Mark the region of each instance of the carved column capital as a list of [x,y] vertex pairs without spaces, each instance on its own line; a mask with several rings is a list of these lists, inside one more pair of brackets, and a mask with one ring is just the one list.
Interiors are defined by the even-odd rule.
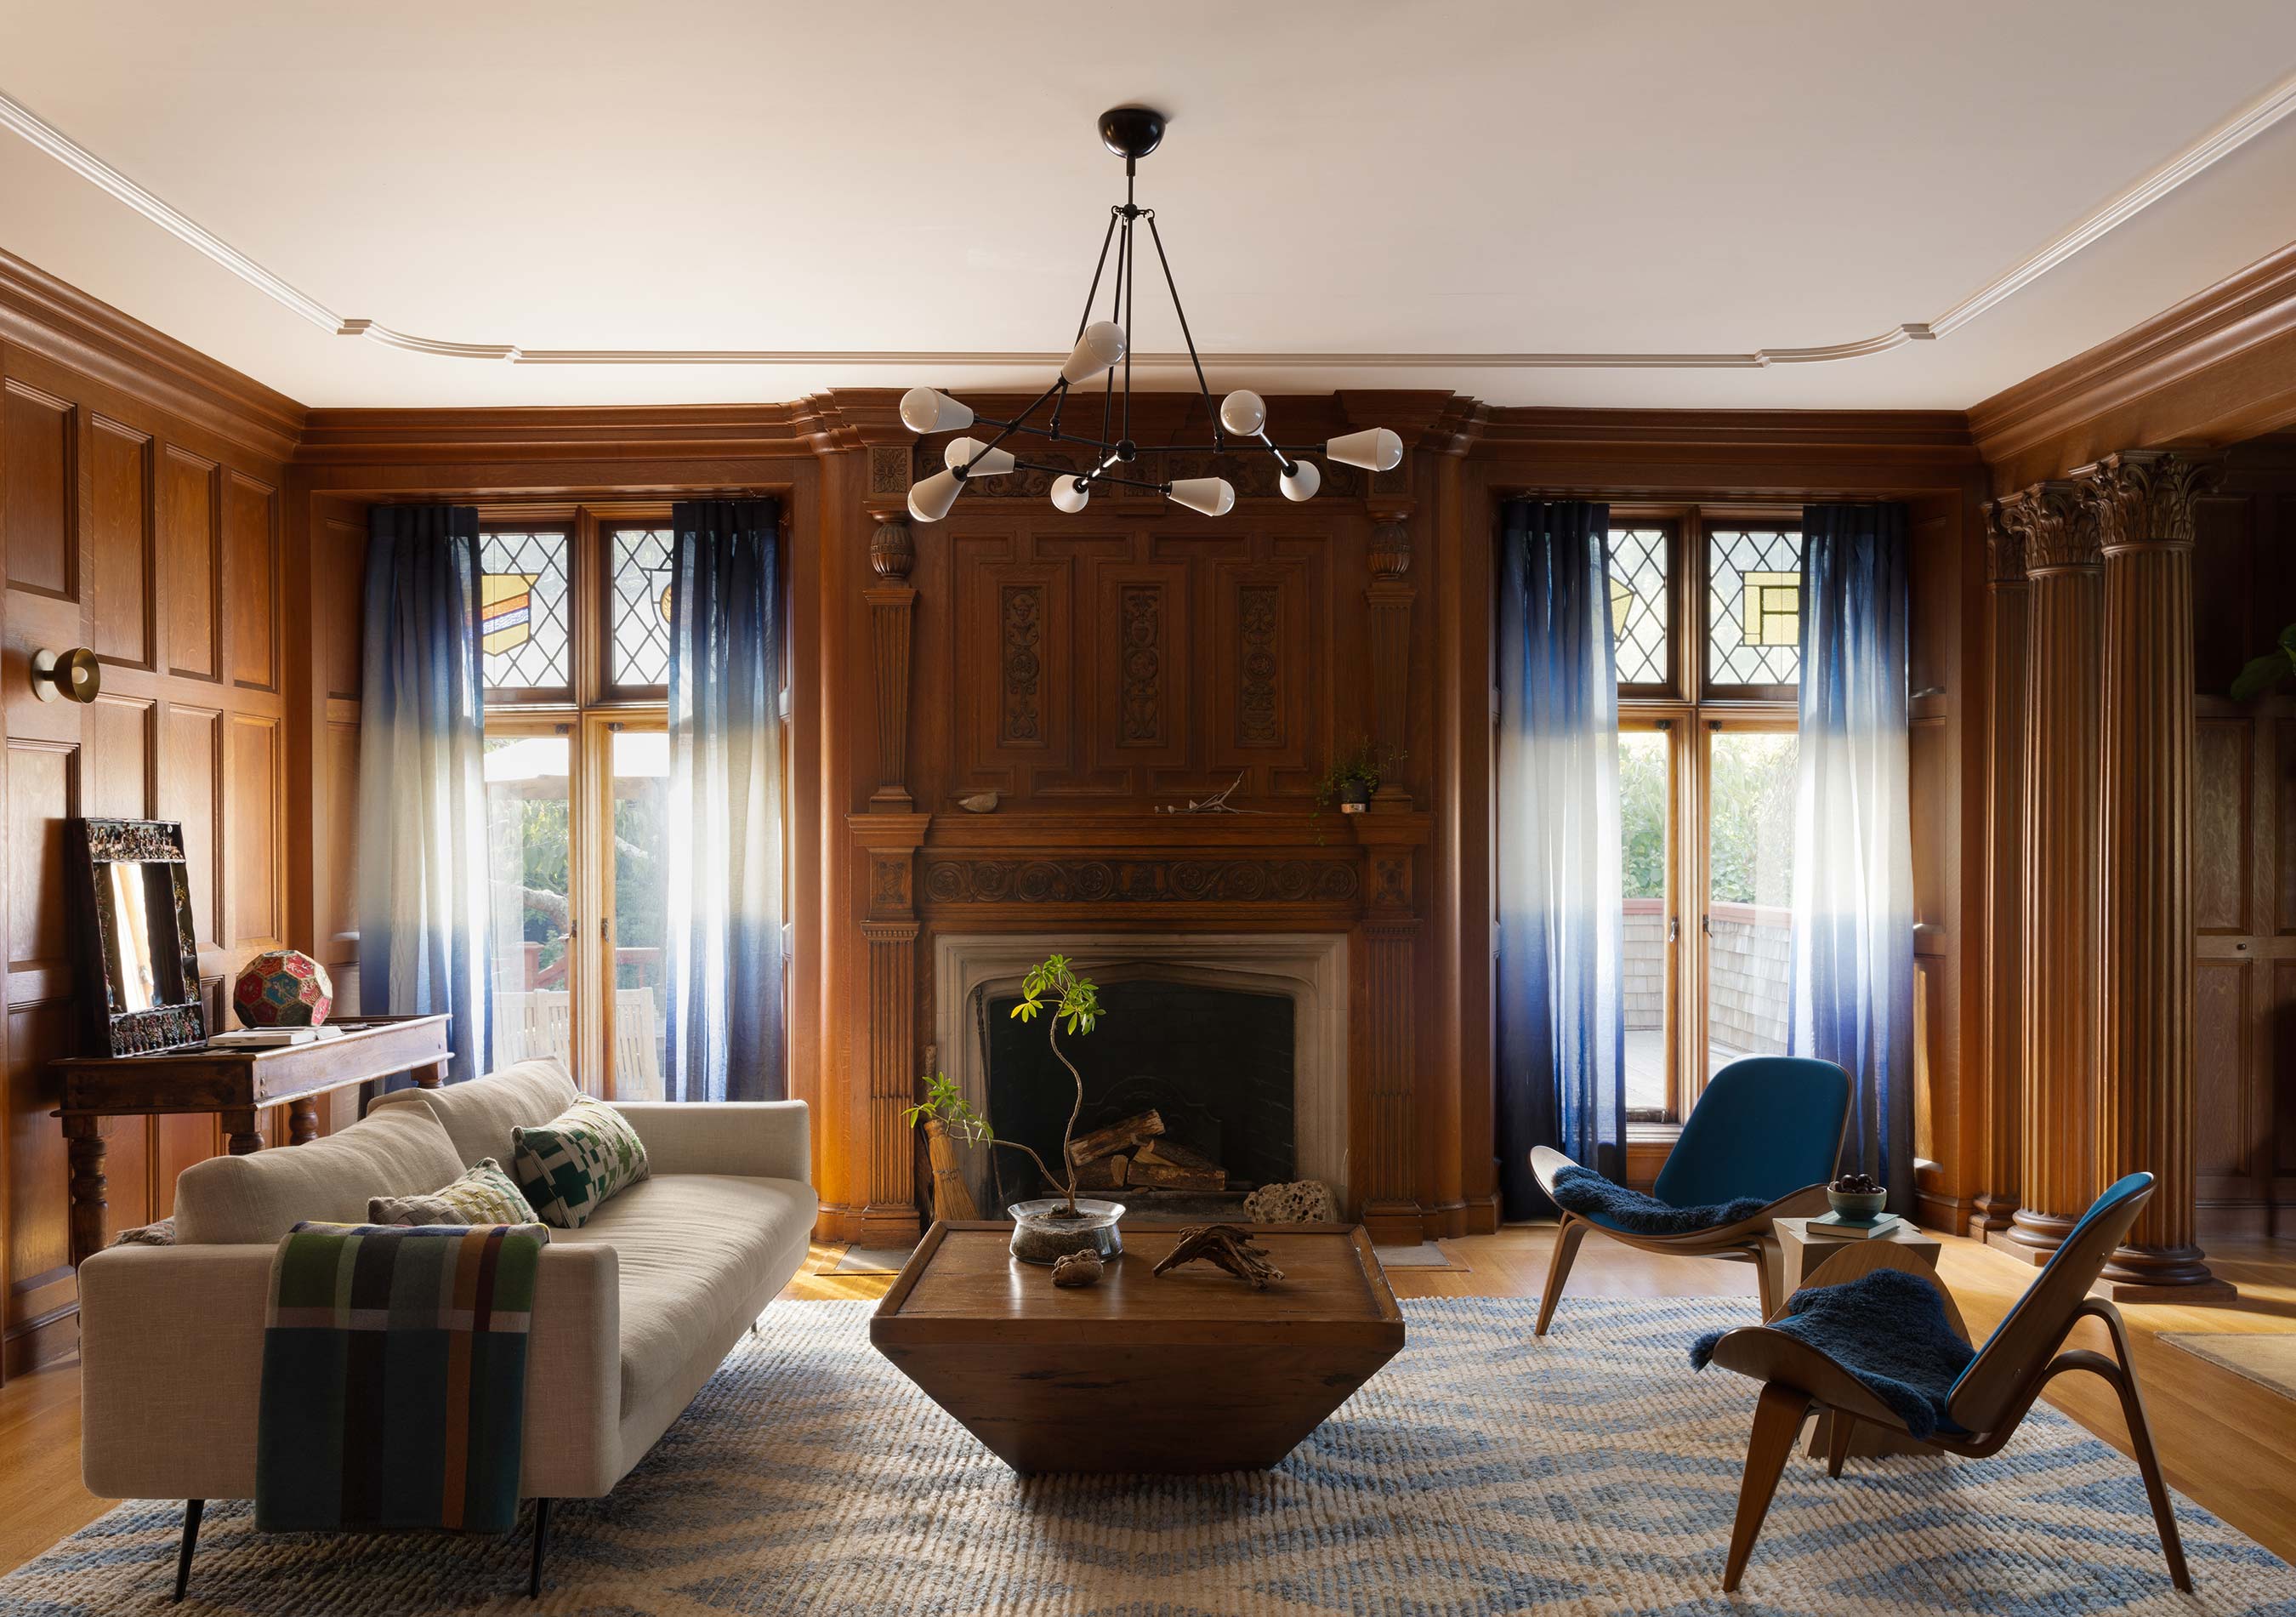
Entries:
[[2102,560],[2095,510],[2078,483],[2055,480],[2040,482],[1995,503],[1994,519],[2017,546],[2025,576],[2099,568]]
[[1409,570],[1414,557],[1414,549],[1408,524],[1404,520],[1386,520],[1376,522],[1371,531],[1369,559],[1374,579],[1382,583],[1400,580]]
[[2076,483],[2093,509],[2103,554],[2142,545],[2190,547],[2194,541],[2196,498],[2216,474],[2216,464],[2168,450],[2131,450],[2111,455],[2072,473]]
[[914,567],[915,554],[913,532],[909,521],[897,518],[886,518],[874,529],[869,546],[869,560],[875,575],[895,584],[906,584]]
[[1982,507],[1986,523],[1986,532],[1988,582],[1995,587],[2020,587],[2028,580],[2023,529],[2006,521],[2004,513],[2004,501],[1986,502]]

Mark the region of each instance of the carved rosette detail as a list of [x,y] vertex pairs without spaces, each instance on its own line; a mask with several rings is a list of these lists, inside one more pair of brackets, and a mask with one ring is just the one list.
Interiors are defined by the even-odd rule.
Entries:
[[1280,663],[1277,650],[1279,611],[1278,589],[1273,585],[1248,585],[1239,589],[1239,647],[1238,739],[1241,745],[1279,746],[1282,740],[1277,687]]
[[2052,480],[2033,485],[1997,503],[1994,513],[1996,522],[2017,546],[2025,575],[2074,570],[2094,570],[2101,565],[2102,554],[2094,509],[2078,484]]
[[898,520],[889,520],[880,523],[870,540],[869,555],[872,569],[879,577],[894,583],[906,583],[913,569],[915,554],[913,534],[909,523]]
[[1354,862],[1337,860],[1013,860],[940,858],[927,865],[922,887],[927,899],[940,904],[1203,903],[1258,902],[1338,904],[1352,903],[1361,890],[1361,877]]
[[1119,592],[1121,745],[1156,745],[1162,741],[1161,678],[1163,660],[1162,589],[1152,585],[1126,586]]
[[2189,547],[2194,541],[2197,497],[2215,476],[2216,465],[2169,451],[2128,451],[2112,455],[2075,473],[2075,481],[2094,511],[2101,551],[2108,552],[2139,545],[2170,545]]
[[1004,698],[1001,733],[1005,743],[1033,743],[1042,739],[1040,696],[1043,589],[1036,585],[1006,585],[1002,593],[1002,667]]
[[907,448],[898,444],[881,444],[869,447],[867,457],[869,492],[873,496],[904,496],[913,479],[910,475],[910,456]]

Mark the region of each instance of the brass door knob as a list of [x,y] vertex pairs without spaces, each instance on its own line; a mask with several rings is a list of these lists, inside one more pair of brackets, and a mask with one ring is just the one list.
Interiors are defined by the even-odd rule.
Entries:
[[101,665],[95,653],[83,646],[59,654],[45,649],[36,652],[31,660],[31,678],[35,693],[41,701],[52,701],[60,696],[79,703],[92,703],[102,691]]

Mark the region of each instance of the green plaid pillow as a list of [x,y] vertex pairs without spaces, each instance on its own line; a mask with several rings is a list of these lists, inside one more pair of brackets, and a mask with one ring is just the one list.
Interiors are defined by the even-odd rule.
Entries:
[[584,1097],[546,1125],[512,1129],[513,1165],[519,1186],[544,1223],[563,1228],[579,1228],[610,1196],[649,1174],[644,1147],[633,1126],[619,1111],[603,1102]]
[[372,1198],[368,1208],[368,1223],[379,1226],[447,1226],[522,1225],[538,1222],[534,1208],[496,1160],[488,1157],[467,1170],[454,1182],[427,1195]]

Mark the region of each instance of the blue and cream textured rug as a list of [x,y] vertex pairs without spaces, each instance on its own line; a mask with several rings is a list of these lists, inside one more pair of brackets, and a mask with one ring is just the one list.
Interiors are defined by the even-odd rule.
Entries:
[[1623,1302],[1574,1299],[1544,1342],[1532,1338],[1533,1303],[1515,1299],[1411,1301],[1406,1350],[1276,1471],[1202,1479],[1016,1479],[868,1347],[865,1302],[777,1303],[653,1453],[608,1499],[561,1507],[543,1601],[522,1598],[526,1539],[258,1538],[243,1504],[210,1506],[189,1603],[167,1604],[179,1507],[171,1502],[126,1505],[0,1583],[0,1617],[88,1617],[175,1611],[268,1617],[379,1617],[480,1611],[637,1617],[813,1613],[1165,1616],[1368,1613],[1428,1617],[1521,1612],[1854,1617],[1874,1613],[2296,1614],[2296,1571],[2187,1502],[2179,1512],[2200,1594],[2189,1600],[2169,1588],[2134,1465],[2045,1407],[1993,1461],[1855,1461],[1839,1482],[1806,1457],[1792,1462],[1739,1597],[1722,1596],[1718,1582],[1756,1388],[1738,1376],[1688,1370],[1686,1344],[1714,1324],[1754,1317],[1748,1299]]

